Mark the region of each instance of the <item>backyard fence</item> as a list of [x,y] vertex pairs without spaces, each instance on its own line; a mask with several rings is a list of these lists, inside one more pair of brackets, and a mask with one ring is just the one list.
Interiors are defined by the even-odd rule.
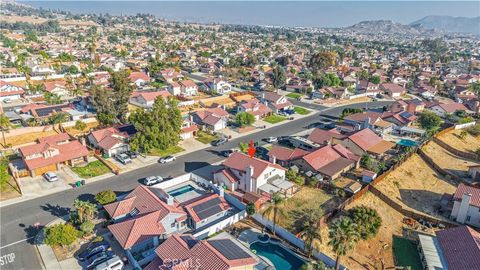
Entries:
[[433,140],[435,142],[450,152],[460,157],[480,161],[480,155],[477,154],[472,152],[467,152],[461,151],[449,145],[441,140],[437,137],[434,137]]

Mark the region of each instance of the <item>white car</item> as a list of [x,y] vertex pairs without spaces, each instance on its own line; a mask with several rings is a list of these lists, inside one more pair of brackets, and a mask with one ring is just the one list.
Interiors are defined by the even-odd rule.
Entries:
[[266,141],[269,143],[277,142],[278,139],[275,137],[269,137],[265,139],[267,140]]
[[145,184],[143,185],[150,186],[156,184],[164,180],[163,179],[163,178],[159,176],[148,176],[150,177],[146,177],[143,182]]
[[44,178],[49,182],[54,182],[59,180],[58,176],[55,173],[51,172],[47,172],[44,174]]
[[177,159],[173,156],[165,156],[167,157],[160,158],[159,162],[163,164],[164,163],[172,162],[176,160]]
[[7,104],[12,103],[12,100],[8,98],[4,99],[3,102]]

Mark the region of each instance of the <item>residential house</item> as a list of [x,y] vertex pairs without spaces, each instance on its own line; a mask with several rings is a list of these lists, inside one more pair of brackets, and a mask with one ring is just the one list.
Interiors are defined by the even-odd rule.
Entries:
[[458,223],[470,225],[475,227],[480,228],[480,188],[466,185],[462,183],[458,187],[452,198],[453,202],[453,206],[450,217]]
[[182,235],[174,234],[159,246],[155,250],[156,258],[143,269],[145,270],[174,269],[205,269],[226,270],[253,269],[260,261],[249,249],[245,247],[234,238],[225,233],[223,233],[212,238],[204,240],[198,240],[190,235]]
[[283,95],[271,92],[263,92],[261,95],[261,101],[267,103],[267,105],[274,113],[278,113],[282,111],[287,110],[293,109],[293,104]]
[[356,89],[358,93],[364,93],[368,96],[375,96],[378,94],[382,93],[382,90],[380,89],[378,84],[375,84],[368,81],[362,80],[357,84],[357,89]]
[[405,88],[399,85],[392,83],[384,83],[380,85],[380,89],[385,93],[388,95],[393,98],[398,97],[400,97],[406,93],[407,91]]
[[383,112],[371,111],[367,111],[365,112],[357,113],[346,116],[344,119],[343,125],[340,125],[339,128],[341,129],[347,125],[353,126],[347,130],[347,132],[352,131],[357,131],[366,128],[370,128],[378,134],[382,134],[382,135],[391,133],[393,129],[394,125],[393,123],[383,120],[384,114]]
[[218,108],[208,108],[203,110],[197,111],[192,114],[192,121],[199,125],[203,126],[207,129],[214,131],[217,131],[226,128],[228,120],[229,115],[226,111],[221,108],[217,107]]
[[270,114],[272,111],[269,107],[255,98],[252,99],[247,101],[243,101],[238,104],[237,107],[237,111],[240,112],[246,112],[250,113],[254,116],[256,120],[258,120]]
[[22,160],[29,175],[33,177],[44,174],[46,172],[59,170],[61,164],[66,164],[70,166],[74,166],[85,163],[87,161],[87,157],[89,153],[87,148],[77,140],[71,140],[70,136],[66,133],[58,134],[38,139],[36,144],[20,147],[19,150]]
[[204,86],[205,86],[203,90],[205,91],[212,92],[210,93],[215,92],[222,95],[225,94],[229,94],[232,89],[232,85],[221,78],[210,77],[203,81]]
[[235,152],[223,162],[223,169],[220,170],[214,173],[214,182],[226,187],[227,189],[232,191],[239,190],[246,192],[253,192],[269,196],[273,192],[282,192],[286,195],[293,193],[293,184],[285,180],[285,173],[286,169],[277,164],[259,159],[255,157],[251,158],[246,154]]
[[130,103],[139,106],[143,108],[152,108],[156,98],[161,97],[165,99],[172,95],[168,92],[169,91],[162,90],[164,91],[138,91],[132,92],[130,99]]
[[179,81],[178,83],[180,86],[181,95],[186,96],[193,96],[197,95],[198,91],[198,87],[196,83],[191,80],[181,80],[183,81]]
[[315,128],[310,134],[307,139],[322,146],[333,143],[332,142],[333,138],[339,139],[340,140],[348,136],[342,134],[336,129],[328,130],[324,130],[319,128]]
[[361,156],[365,154],[371,154],[376,156],[380,156],[389,150],[394,147],[395,144],[385,141],[370,129],[366,128],[352,134],[345,138],[340,140],[334,138],[332,143],[337,143],[342,145],[356,155]]
[[110,127],[102,129],[91,132],[87,137],[89,142],[94,148],[99,149],[105,156],[112,157],[117,154],[124,153],[130,149],[128,142],[129,137],[127,133],[121,132],[115,127]]
[[187,213],[188,214],[188,218],[187,222],[188,226],[194,230],[200,229],[221,219],[227,215],[231,207],[224,198],[224,197],[214,193],[215,194],[206,194],[189,201],[182,203],[182,206]]
[[0,102],[4,101],[5,100],[17,100],[21,98],[25,92],[23,88],[7,82],[0,80]]
[[191,118],[192,117],[188,117],[183,120],[181,128],[181,133],[180,135],[181,139],[185,140],[186,139],[193,138],[196,134],[198,130],[198,128],[197,124],[195,124]]
[[21,108],[20,113],[28,115],[28,116],[37,120],[44,120],[52,116],[56,113],[60,113],[65,111],[63,110],[71,109],[72,105],[68,103],[51,105],[39,104],[31,103]]
[[451,103],[447,104],[442,103],[431,106],[429,109],[441,117],[445,117],[450,114],[452,114],[458,111],[460,111],[471,112],[465,106],[464,104],[456,103]]
[[136,85],[139,89],[140,88],[148,84],[151,80],[151,79],[148,74],[147,74],[143,72],[131,72],[128,77],[132,84]]
[[173,68],[166,68],[168,69],[161,70],[159,76],[160,74],[160,77],[164,82],[171,83],[178,80],[183,78],[183,75],[179,72],[178,72]]
[[280,166],[285,167],[290,167],[292,164],[292,162],[310,153],[308,151],[298,148],[293,149],[279,146],[277,145],[273,145],[271,149],[268,153],[269,159],[270,162],[279,164]]
[[45,91],[50,92],[48,93],[54,94],[61,97],[66,96],[69,94],[68,90],[66,85],[67,85],[66,81],[62,80],[58,80],[54,81],[44,82],[43,84]]
[[323,179],[333,180],[339,177],[343,173],[357,167],[360,157],[356,155],[341,145],[337,144],[335,145],[326,145],[321,148],[314,151],[293,162],[300,169],[305,172],[320,173],[323,177]]

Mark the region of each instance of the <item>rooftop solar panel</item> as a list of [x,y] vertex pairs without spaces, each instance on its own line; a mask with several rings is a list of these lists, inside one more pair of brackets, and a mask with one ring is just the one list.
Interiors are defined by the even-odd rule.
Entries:
[[216,240],[208,240],[209,245],[210,244],[224,256],[228,259],[231,260],[250,258],[251,256],[236,244],[232,241],[229,239],[220,239]]
[[218,205],[221,204],[221,200],[219,198],[215,198],[200,204],[193,207],[192,208],[197,214],[199,218],[204,219],[219,213],[223,211],[223,209]]

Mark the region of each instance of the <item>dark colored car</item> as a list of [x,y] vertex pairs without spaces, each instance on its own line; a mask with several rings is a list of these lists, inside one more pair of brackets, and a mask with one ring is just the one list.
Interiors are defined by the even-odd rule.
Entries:
[[214,146],[219,146],[224,144],[229,140],[226,138],[220,138],[222,139],[215,140],[210,143]]
[[95,254],[88,259],[85,262],[85,266],[87,269],[91,269],[92,268],[96,265],[105,261],[109,259],[113,256],[113,253],[110,251],[106,251]]
[[132,159],[134,159],[138,157],[138,154],[136,152],[132,151],[127,151],[126,154]]
[[109,243],[105,241],[101,241],[99,242],[94,242],[89,245],[86,250],[82,252],[77,255],[77,259],[80,261],[84,261],[87,260],[94,255],[99,253],[102,252],[107,251],[110,247]]
[[261,146],[257,146],[259,147],[256,147],[256,152],[260,155],[267,155],[269,151],[267,148]]
[[295,111],[293,110],[284,110],[285,113],[289,115],[295,114]]

